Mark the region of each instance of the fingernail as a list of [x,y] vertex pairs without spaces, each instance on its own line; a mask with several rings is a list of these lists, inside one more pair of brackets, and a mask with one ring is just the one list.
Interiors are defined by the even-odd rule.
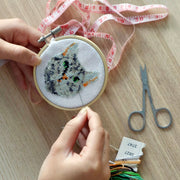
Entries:
[[78,115],[74,115],[70,118],[73,119]]
[[87,107],[84,107],[84,109],[83,107],[77,115],[78,116],[84,115],[87,111]]
[[34,65],[39,65],[41,62],[41,58],[40,60],[39,56],[35,55],[33,55],[31,59],[31,64]]

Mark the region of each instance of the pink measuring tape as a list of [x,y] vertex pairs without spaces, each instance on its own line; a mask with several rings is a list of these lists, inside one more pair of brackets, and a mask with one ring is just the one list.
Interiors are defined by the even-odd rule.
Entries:
[[[64,24],[61,24],[60,26],[62,30],[59,34],[61,36],[70,35],[74,35],[77,33],[89,39],[90,38],[94,37],[106,39],[112,41],[112,46],[106,58],[108,68],[108,72],[115,68],[118,64],[121,58],[123,52],[127,44],[133,36],[135,32],[135,25],[137,24],[149,22],[158,20],[163,19],[168,16],[168,9],[166,6],[158,4],[148,5],[142,6],[138,6],[126,3],[122,4],[111,5],[107,0],[93,0],[93,4],[84,4],[77,0],[58,0],[54,8],[50,11],[50,6],[51,0],[48,0],[46,8],[46,18],[42,20],[42,21],[38,29],[39,31],[44,32],[50,26],[54,28],[60,24],[55,24],[55,21],[72,5],[77,9],[82,19],[81,23],[77,19],[73,19]],[[102,32],[98,32],[99,27],[105,22],[111,20],[124,25],[132,25],[132,32],[123,45],[121,49],[120,57],[115,63],[114,59],[116,52],[116,44],[113,37],[110,34]],[[149,11],[147,10],[152,10],[156,9],[163,12],[160,13],[139,15],[137,16],[131,16],[125,17],[120,13],[127,11],[137,13],[144,13]],[[90,24],[90,19],[91,13],[104,14],[96,20],[93,24]],[[98,2],[102,4],[94,4],[94,2]]]

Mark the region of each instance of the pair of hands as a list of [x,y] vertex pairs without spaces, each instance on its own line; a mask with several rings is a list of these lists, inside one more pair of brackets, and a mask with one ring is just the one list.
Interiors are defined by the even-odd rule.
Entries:
[[[97,113],[93,112],[90,108],[87,107],[81,110],[76,117],[68,122],[60,135],[52,147],[41,168],[38,180],[78,180],[82,179],[91,180],[108,180],[110,176],[110,172],[108,163],[109,157],[109,140],[108,133],[103,129],[100,118]],[[6,20],[0,20],[0,59],[6,59],[10,60],[9,64],[13,72],[15,78],[17,82],[22,89],[27,89],[29,85],[33,88],[36,93],[33,77],[33,66],[40,64],[41,61],[37,54],[44,43],[38,43],[37,41],[42,35],[39,31],[27,25],[21,19],[8,19]],[[77,139],[82,148],[81,152],[78,154],[73,151],[73,147]]]

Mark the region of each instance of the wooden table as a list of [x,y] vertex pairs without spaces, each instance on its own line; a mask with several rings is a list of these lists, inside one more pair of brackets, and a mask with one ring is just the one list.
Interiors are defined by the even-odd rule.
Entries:
[[[161,3],[165,5],[169,8],[169,17],[161,21],[137,25],[135,36],[126,49],[118,67],[109,74],[108,83],[105,91],[98,101],[90,107],[96,110],[100,115],[104,126],[110,135],[112,145],[118,147],[121,141],[123,136],[129,137],[146,143],[146,147],[143,151],[145,155],[141,158],[142,162],[138,170],[145,180],[159,180],[170,179],[175,180],[179,179],[180,173],[180,49],[180,13],[180,5],[179,0],[170,1],[158,0],[140,1],[134,0],[133,4],[142,5],[152,3]],[[37,105],[32,104],[28,99],[27,92],[23,91],[18,88],[8,67],[5,65],[0,72],[0,174],[0,180],[30,180],[37,179],[38,173],[42,163],[46,156],[52,144],[58,136],[66,122],[78,112],[58,110],[44,102]],[[169,129],[165,130],[160,129],[155,125],[148,98],[147,99],[147,118],[145,130],[142,132],[135,133],[130,130],[127,122],[129,113],[135,110],[141,110],[142,106],[142,85],[140,75],[140,65],[144,66],[145,63],[147,67],[150,87],[155,106],[157,107],[166,107],[171,111],[173,118],[173,124]],[[46,0],[28,0],[1,0],[0,13],[0,18],[10,18],[17,17],[37,28],[41,20],[45,15]],[[124,41],[124,37],[132,30],[132,27],[127,27],[111,23],[106,23],[100,30],[108,30],[116,40],[118,45]],[[95,41],[106,55],[111,45],[108,41],[100,41]],[[111,159],[112,161],[117,153],[111,150]],[[128,2],[133,2],[127,1],[111,0],[112,3]],[[65,16],[73,16],[75,12],[69,11]]]

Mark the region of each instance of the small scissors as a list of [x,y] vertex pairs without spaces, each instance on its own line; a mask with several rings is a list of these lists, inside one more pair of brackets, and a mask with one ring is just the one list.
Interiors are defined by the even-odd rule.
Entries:
[[[144,71],[140,65],[141,78],[143,85],[143,107],[142,111],[135,111],[131,113],[130,114],[128,120],[128,124],[130,129],[134,131],[142,131],[145,127],[146,120],[144,119],[146,118],[145,113],[146,106],[145,101],[145,95],[146,91],[147,91],[151,106],[155,122],[158,127],[164,129],[164,128],[168,128],[171,125],[172,121],[172,116],[170,112],[167,108],[163,108],[155,109],[155,106],[154,106],[150,91],[148,83],[148,79],[147,74],[146,67],[145,65]],[[164,126],[161,126],[158,121],[157,119],[157,115],[160,111],[167,112],[169,115],[169,119],[170,117],[168,125]],[[140,129],[136,129],[132,127],[131,120],[133,115],[138,115],[138,116],[140,115],[143,119],[143,124],[141,128]]]

